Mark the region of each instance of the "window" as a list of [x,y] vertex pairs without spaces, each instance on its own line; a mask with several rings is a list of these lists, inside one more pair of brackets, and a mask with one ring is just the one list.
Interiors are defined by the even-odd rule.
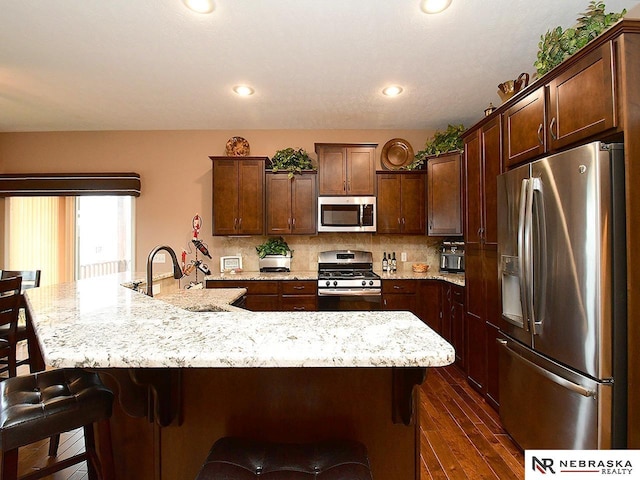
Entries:
[[41,286],[124,271],[130,271],[133,265],[133,196],[82,196],[78,197],[7,197],[6,218],[6,247],[5,268],[18,270],[42,269]]

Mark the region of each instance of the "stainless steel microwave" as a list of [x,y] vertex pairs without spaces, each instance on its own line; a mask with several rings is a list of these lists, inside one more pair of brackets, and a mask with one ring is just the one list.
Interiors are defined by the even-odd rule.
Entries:
[[376,197],[372,196],[361,197],[345,196],[340,197],[318,197],[318,232],[376,232]]

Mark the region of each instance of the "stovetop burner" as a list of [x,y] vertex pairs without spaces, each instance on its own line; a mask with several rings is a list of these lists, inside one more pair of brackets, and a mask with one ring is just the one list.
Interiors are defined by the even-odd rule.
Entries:
[[381,286],[381,281],[379,276],[373,272],[372,253],[370,252],[345,250],[323,252],[319,253],[318,273],[318,291],[320,295],[343,290],[355,294],[359,291],[363,293],[379,293]]

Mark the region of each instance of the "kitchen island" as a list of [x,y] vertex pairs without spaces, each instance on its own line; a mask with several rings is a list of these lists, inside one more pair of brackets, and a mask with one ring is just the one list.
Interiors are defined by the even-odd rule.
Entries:
[[[185,290],[154,298],[121,286],[127,279],[108,277],[32,289],[26,292],[26,300],[46,366],[56,368],[70,367],[96,369],[119,396],[111,423],[117,479],[193,479],[211,444],[222,435],[237,435],[295,442],[342,436],[362,441],[368,448],[376,480],[403,480],[417,477],[415,425],[411,423],[413,386],[423,381],[426,368],[453,363],[454,348],[409,312],[247,312],[229,306],[243,291]],[[204,305],[211,311],[197,311]]]

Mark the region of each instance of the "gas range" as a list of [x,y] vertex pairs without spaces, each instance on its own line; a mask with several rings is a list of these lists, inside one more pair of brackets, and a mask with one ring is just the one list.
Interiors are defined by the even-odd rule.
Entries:
[[381,291],[381,278],[373,272],[372,252],[348,250],[335,250],[320,253],[318,263],[318,295],[379,295]]

